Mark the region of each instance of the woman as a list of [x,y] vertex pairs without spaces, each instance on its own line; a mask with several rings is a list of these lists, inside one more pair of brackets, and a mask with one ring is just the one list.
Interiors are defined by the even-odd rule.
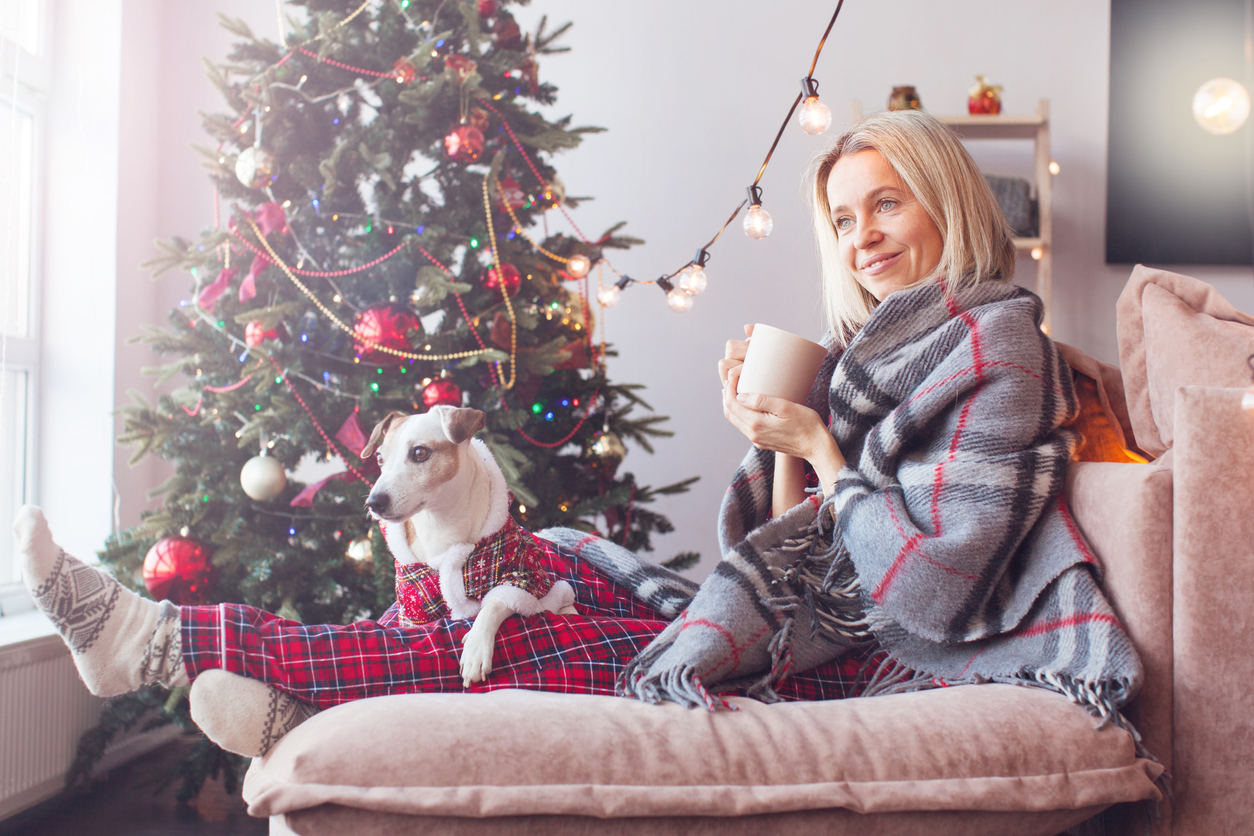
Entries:
[[[700,587],[585,533],[553,529],[549,570],[576,587],[579,617],[509,619],[498,635],[496,669],[477,689],[512,687],[630,695],[717,707],[720,693],[735,688],[761,698],[836,698],[860,693],[853,676],[870,653],[881,656],[875,691],[997,679],[1046,684],[1111,717],[1140,681],[1135,655],[1084,566],[1089,557],[1058,498],[1073,439],[1059,428],[1076,410],[1068,371],[1039,329],[1040,300],[1008,283],[1015,257],[1007,228],[974,164],[945,127],[920,113],[873,116],[844,136],[820,162],[815,180],[816,217],[833,345],[807,407],[736,392],[745,343],[733,341],[721,365],[726,416],[755,444],[728,493],[720,518],[724,561]],[[463,690],[456,662],[468,621],[402,628],[391,617],[344,626],[307,626],[239,605],[177,608],[140,599],[57,549],[38,510],[24,510],[15,525],[31,595],[59,626],[90,689],[117,694],[155,680],[171,686],[194,680],[193,707],[210,737],[243,754],[258,754],[316,707],[389,692]],[[1095,651],[1080,659],[1047,649],[1062,631]],[[806,500],[807,467],[823,490]],[[225,706],[227,721],[215,727],[214,706]]]

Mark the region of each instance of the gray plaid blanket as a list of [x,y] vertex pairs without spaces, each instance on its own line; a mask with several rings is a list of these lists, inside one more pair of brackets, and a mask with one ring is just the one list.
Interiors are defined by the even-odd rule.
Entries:
[[[991,281],[952,295],[938,282],[890,295],[843,351],[833,347],[808,402],[827,422],[848,462],[826,500],[817,494],[777,519],[769,519],[774,453],[754,449],[745,457],[725,497],[719,521],[723,560],[693,596],[690,582],[644,565],[636,556],[603,540],[581,553],[601,570],[629,588],[644,578],[647,594],[679,616],[627,667],[619,690],[645,700],[717,707],[721,691],[739,687],[764,700],[775,699],[773,687],[790,671],[812,667],[872,640],[888,654],[871,679],[866,694],[993,681],[1037,685],[1060,691],[1093,713],[1127,727],[1117,710],[1133,696],[1143,677],[1138,655],[1098,586],[1099,567],[1061,497],[1076,438],[1063,427],[1078,410],[1070,373],[1052,342],[1040,330],[1042,307],[1038,297],[1009,283]],[[563,543],[576,534],[552,529],[543,535]]]

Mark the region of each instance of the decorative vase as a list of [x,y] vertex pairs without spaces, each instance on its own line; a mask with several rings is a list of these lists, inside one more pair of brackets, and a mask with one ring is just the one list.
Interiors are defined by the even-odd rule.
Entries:
[[890,111],[903,110],[923,110],[921,101],[914,86],[898,86],[893,88],[887,105]]

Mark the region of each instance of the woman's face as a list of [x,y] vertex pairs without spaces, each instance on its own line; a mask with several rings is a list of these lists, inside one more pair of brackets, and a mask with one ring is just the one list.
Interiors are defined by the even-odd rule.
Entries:
[[914,284],[930,274],[940,261],[945,242],[939,230],[896,172],[878,151],[869,149],[841,157],[831,170],[827,185],[827,196],[838,241],[840,257],[862,286],[879,302],[896,291]]

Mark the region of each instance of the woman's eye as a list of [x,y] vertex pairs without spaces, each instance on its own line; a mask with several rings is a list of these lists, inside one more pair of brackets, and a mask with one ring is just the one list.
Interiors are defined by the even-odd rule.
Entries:
[[413,462],[420,463],[426,460],[430,455],[430,450],[423,446],[417,446],[411,450],[410,457]]
[[889,211],[897,205],[897,201],[889,199],[880,200],[879,207],[881,211]]
[[835,227],[837,231],[841,231],[848,230],[852,225],[852,219],[847,217],[840,217],[835,222]]

